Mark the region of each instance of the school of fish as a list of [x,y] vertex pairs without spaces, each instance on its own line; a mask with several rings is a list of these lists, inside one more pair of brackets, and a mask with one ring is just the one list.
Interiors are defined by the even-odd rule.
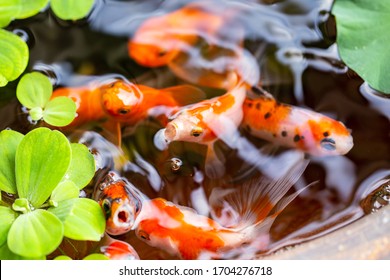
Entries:
[[[211,179],[223,177],[225,161],[216,154],[215,145],[220,139],[233,148],[237,133],[250,135],[266,141],[273,145],[293,149],[310,156],[337,156],[346,154],[353,148],[353,139],[350,131],[342,122],[310,109],[282,103],[261,88],[260,73],[256,60],[244,47],[245,28],[233,25],[236,11],[219,9],[204,2],[189,4],[179,9],[145,20],[128,42],[129,57],[142,66],[152,68],[166,67],[185,82],[191,83],[160,89],[131,82],[125,79],[108,80],[79,87],[55,89],[53,96],[68,96],[77,103],[77,117],[69,126],[70,128],[96,123],[116,135],[120,143],[122,128],[133,128],[150,118],[157,120],[161,127],[154,138],[157,148],[167,150],[172,142],[191,142],[206,146],[204,173]],[[143,241],[149,245],[163,250],[182,259],[210,258],[214,259],[227,258],[231,250],[249,246],[256,251],[266,250],[269,243],[269,229],[277,216],[300,192],[285,196],[305,170],[309,161],[302,156],[282,178],[255,178],[228,192],[222,190],[212,201],[228,201],[231,195],[239,197],[230,210],[239,221],[228,226],[221,224],[216,217],[212,218],[199,214],[191,208],[178,205],[161,197],[148,198],[123,177],[108,173],[106,183],[99,185],[95,199],[99,202],[106,217],[106,232],[110,235],[121,235],[133,231]],[[139,259],[138,255],[130,245],[114,242],[102,249],[111,259],[128,258]],[[201,88],[205,87],[223,93],[209,98]]]

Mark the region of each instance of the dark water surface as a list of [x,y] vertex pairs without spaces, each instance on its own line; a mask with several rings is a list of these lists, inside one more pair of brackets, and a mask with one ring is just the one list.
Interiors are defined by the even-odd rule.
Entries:
[[[353,72],[340,61],[335,43],[336,34],[334,20],[329,13],[333,1],[299,0],[249,1],[224,1],[224,5],[237,10],[237,22],[245,28],[245,46],[259,64],[261,84],[280,101],[309,108],[342,121],[352,132],[354,147],[347,155],[327,158],[312,157],[303,177],[297,182],[296,187],[301,188],[314,181],[319,181],[303,192],[278,217],[271,229],[271,244],[267,254],[289,244],[296,244],[323,235],[376,210],[389,203],[390,155],[390,144],[389,100],[376,94]],[[76,22],[58,20],[49,10],[30,19],[15,21],[7,28],[25,36],[30,48],[30,60],[27,71],[37,70],[48,74],[56,87],[82,85],[94,77],[113,73],[122,75],[132,81],[160,88],[185,83],[165,68],[150,69],[140,66],[129,57],[127,51],[127,41],[144,20],[176,9],[191,1],[97,1],[90,17]],[[104,138],[101,128],[92,125],[65,132],[72,140],[86,143],[95,151],[100,170],[114,169],[124,176],[150,198],[161,197],[179,204],[191,207],[205,215],[209,214],[208,197],[213,189],[221,184],[221,180],[211,180],[204,175],[203,166],[205,148],[199,145],[187,143],[173,143],[167,151],[161,152],[153,145],[153,135],[161,128],[155,120],[147,120],[134,130],[124,130],[123,151]],[[0,129],[10,128],[26,133],[35,126],[29,122],[15,96],[16,81],[0,89]],[[251,169],[242,157],[222,143],[217,143],[226,158],[226,171],[236,184],[240,184],[254,174],[243,172]],[[161,259],[174,257],[162,251],[150,247],[130,233],[119,237],[134,246],[142,259]],[[75,242],[76,249],[75,258],[88,253],[84,242]],[[259,148],[265,146],[263,141],[245,135],[249,141]],[[213,90],[205,88],[206,93],[213,94]],[[217,4],[221,1],[208,1]]]

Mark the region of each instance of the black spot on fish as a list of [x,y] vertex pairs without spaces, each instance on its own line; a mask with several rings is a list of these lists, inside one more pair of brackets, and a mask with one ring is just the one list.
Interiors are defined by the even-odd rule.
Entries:
[[300,141],[301,137],[299,135],[295,135],[293,139],[294,142],[296,142]]
[[288,135],[287,131],[282,131],[281,133],[282,137],[286,137]]
[[265,119],[267,119],[271,117],[271,113],[269,112],[267,112],[264,116]]
[[261,105],[258,101],[256,104],[256,109],[259,110],[260,110],[261,106]]
[[247,102],[247,105],[250,109],[253,105],[253,103],[251,102]]
[[323,135],[324,137],[328,137],[329,136],[329,132],[324,132]]

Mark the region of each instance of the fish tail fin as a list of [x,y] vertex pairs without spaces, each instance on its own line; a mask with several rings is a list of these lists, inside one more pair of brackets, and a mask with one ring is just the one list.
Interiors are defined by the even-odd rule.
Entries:
[[166,93],[164,94],[169,94],[176,102],[179,106],[186,106],[192,104],[197,103],[205,99],[206,99],[206,94],[200,89],[194,86],[188,85],[178,85],[180,86],[175,86],[163,89],[162,92]]
[[210,215],[224,226],[229,228],[233,228],[237,231],[243,233],[246,240],[252,240],[257,237],[268,233],[271,226],[276,218],[290,202],[298,196],[305,188],[285,197],[286,194],[302,175],[308,164],[309,160],[302,158],[294,164],[281,176],[277,179],[270,179],[266,177],[254,177],[237,188],[227,189],[213,189],[209,199],[212,210]]

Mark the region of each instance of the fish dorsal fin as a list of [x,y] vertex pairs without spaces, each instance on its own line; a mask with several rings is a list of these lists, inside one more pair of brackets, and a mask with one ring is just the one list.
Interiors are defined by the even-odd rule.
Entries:
[[161,90],[164,94],[168,94],[172,96],[172,97],[179,105],[180,106],[184,106],[196,103],[206,99],[206,94],[200,89],[194,86],[188,85],[178,85],[180,86],[175,86],[167,88]]
[[259,97],[261,97],[269,99],[275,99],[273,95],[260,86],[255,85],[257,86],[252,86],[248,92],[248,96],[249,96],[255,99]]

